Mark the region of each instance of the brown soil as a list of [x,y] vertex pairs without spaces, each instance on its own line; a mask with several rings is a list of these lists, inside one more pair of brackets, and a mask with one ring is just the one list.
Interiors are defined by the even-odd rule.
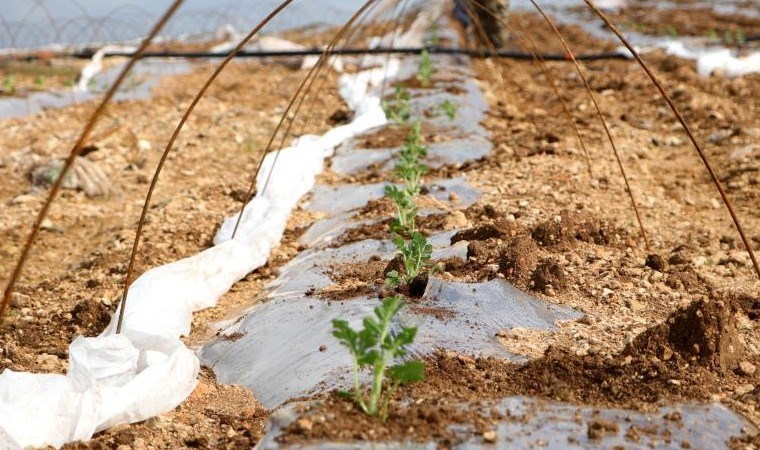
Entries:
[[711,7],[704,7],[680,9],[668,9],[639,5],[631,5],[610,16],[614,23],[619,23],[628,29],[648,34],[707,37],[711,36],[725,44],[734,45],[738,43],[736,38],[742,35],[747,36],[760,34],[760,18],[737,14],[726,14],[717,12]]

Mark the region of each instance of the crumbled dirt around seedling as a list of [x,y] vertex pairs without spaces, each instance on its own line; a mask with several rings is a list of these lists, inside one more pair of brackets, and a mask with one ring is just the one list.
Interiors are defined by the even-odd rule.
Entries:
[[665,322],[648,330],[637,337],[624,352],[627,356],[642,353],[655,355],[664,361],[676,357],[685,363],[707,367],[718,372],[724,373],[736,369],[744,354],[744,345],[741,341],[736,326],[736,309],[732,303],[721,300],[699,300],[671,314]]
[[[353,243],[369,239],[384,240],[389,240],[391,236],[389,231],[392,218],[382,220],[360,225],[346,230],[332,242],[330,243],[330,247],[335,248],[344,246]],[[418,216],[416,220],[417,230],[425,236],[429,236],[433,233],[446,230],[448,214],[441,213],[424,216]]]
[[[456,443],[448,427],[456,423],[473,424],[478,435],[495,425],[495,420],[510,420],[494,414],[483,416],[477,411],[488,411],[491,403],[507,396],[525,395],[603,407],[618,407],[640,409],[663,400],[676,402],[694,399],[708,400],[713,390],[738,385],[742,380],[730,374],[725,378],[699,365],[685,372],[675,360],[665,361],[645,352],[634,356],[604,358],[597,356],[580,356],[551,346],[542,357],[521,366],[495,357],[479,358],[448,352],[440,352],[426,360],[426,381],[401,387],[396,401],[392,403],[389,420],[385,423],[360,413],[351,400],[332,394],[301,410],[301,419],[289,427],[280,439],[282,443],[380,441],[424,441],[435,440],[445,449]],[[605,433],[619,433],[619,424],[596,420],[589,424],[588,437],[601,439]],[[674,425],[678,426],[678,417],[672,417]]]
[[363,207],[358,212],[356,216],[369,219],[386,219],[393,216],[395,213],[395,205],[392,200],[386,197],[375,200],[371,200]]
[[332,300],[346,300],[353,299],[364,296],[375,296],[382,287],[384,282],[384,272],[387,262],[377,257],[374,257],[369,260],[357,263],[343,263],[334,265],[328,274],[334,283],[327,287],[316,292],[316,296]]
[[453,424],[467,424],[473,427],[476,433],[481,434],[491,428],[500,417],[495,411],[486,410],[481,412],[474,409],[460,408],[444,399],[427,399],[425,403],[408,407],[401,407],[394,401],[391,405],[388,420],[383,423],[379,418],[367,416],[358,409],[351,400],[332,394],[323,398],[314,406],[304,406],[300,408],[301,418],[288,427],[278,441],[284,444],[296,444],[312,442],[340,442],[373,441],[417,442],[436,441],[441,448],[448,448],[461,441],[461,436],[457,436],[448,427]]

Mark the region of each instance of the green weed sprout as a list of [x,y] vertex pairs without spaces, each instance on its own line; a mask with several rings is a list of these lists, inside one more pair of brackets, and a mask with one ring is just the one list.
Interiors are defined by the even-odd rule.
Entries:
[[404,274],[394,270],[389,272],[386,276],[386,286],[393,288],[406,284],[407,285],[420,275],[427,273],[434,273],[438,267],[430,263],[433,249],[432,245],[428,242],[426,237],[420,233],[416,231],[412,233],[411,240],[407,243],[400,235],[394,234],[392,240],[401,254],[404,268]]
[[44,85],[45,80],[43,75],[37,75],[34,79],[33,81],[34,85],[37,89],[42,89]]
[[418,210],[414,202],[413,195],[406,189],[398,187],[394,185],[389,185],[385,187],[385,195],[393,200],[396,206],[397,211],[397,215],[391,224],[390,228],[393,233],[410,233],[416,229],[416,218]]
[[383,101],[382,106],[385,114],[388,119],[399,125],[402,125],[407,123],[411,117],[411,109],[409,104],[410,96],[405,90],[403,86],[399,84],[396,86],[395,97],[391,102]]
[[456,117],[458,111],[459,105],[451,100],[447,99],[440,106],[443,111],[450,121],[454,121]]
[[430,54],[427,49],[423,49],[421,54],[421,58],[417,77],[423,87],[428,87],[435,70],[434,70]]
[[[396,313],[404,306],[402,297],[395,296],[384,299],[380,307],[375,308],[375,316],[368,316],[363,319],[363,329],[357,331],[352,328],[347,321],[339,319],[333,320],[333,334],[350,352],[353,359],[354,388],[353,395],[356,402],[364,413],[371,416],[379,416],[384,421],[388,419],[388,405],[396,390],[400,385],[424,380],[424,362],[414,360],[392,365],[395,359],[407,355],[405,347],[414,341],[417,331],[417,327],[404,327],[395,336],[391,331],[391,322]],[[362,391],[359,380],[360,371],[367,368],[372,368],[372,383],[368,400]]]

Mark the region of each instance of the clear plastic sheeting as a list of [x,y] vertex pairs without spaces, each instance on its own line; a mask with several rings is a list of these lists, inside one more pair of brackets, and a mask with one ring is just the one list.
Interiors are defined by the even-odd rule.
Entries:
[[[292,398],[351,386],[351,356],[332,335],[332,320],[338,318],[346,319],[354,326],[360,326],[362,318],[370,314],[379,303],[377,298],[359,298],[348,301],[334,301],[308,296],[302,291],[277,289],[269,302],[253,310],[239,321],[222,332],[219,338],[204,347],[201,356],[202,362],[212,368],[220,382],[248,386],[267,408],[276,407]],[[416,355],[428,355],[440,348],[475,355],[497,355],[517,361],[522,359],[505,351],[498,341],[495,334],[517,327],[553,329],[556,321],[577,318],[582,315],[570,309],[549,305],[517,289],[500,279],[485,283],[470,284],[446,282],[432,278],[422,299],[410,302],[396,317],[395,326],[419,326],[419,336],[409,350]]]
[[[344,99],[355,112],[355,119],[350,123],[333,129],[322,136],[304,136],[281,152],[278,161],[274,153],[268,155],[257,180],[258,194],[244,210],[237,235],[231,236],[239,215],[226,219],[215,239],[215,246],[191,257],[149,270],[135,281],[130,290],[121,335],[114,335],[119,310],[114,316],[108,328],[98,338],[77,338],[69,347],[70,365],[67,375],[20,373],[6,370],[0,376],[0,449],[15,449],[30,446],[51,445],[57,447],[75,440],[88,440],[95,432],[120,424],[140,421],[176,408],[195,388],[199,365],[198,357],[181,342],[180,337],[189,333],[193,312],[211,306],[236,282],[252,271],[266,263],[271,249],[281,240],[287,218],[302,196],[310,190],[327,157],[345,140],[385,123],[386,119],[377,95],[378,86],[368,85],[382,80],[373,72],[372,77],[360,72],[340,79],[345,92],[364,92],[363,96]],[[395,75],[393,68],[380,68],[383,74]]]
[[[520,449],[539,448],[550,450],[582,450],[624,448],[632,450],[697,448],[702,449],[716,449],[727,448],[726,441],[744,431],[757,432],[751,426],[730,410],[719,404],[687,404],[664,406],[646,413],[632,410],[585,407],[525,397],[508,397],[497,403],[496,408],[502,416],[494,429],[496,436],[494,443],[486,443],[480,434],[466,424],[451,429],[464,441],[451,447],[458,450],[474,450],[500,448]],[[425,450],[438,448],[438,442],[394,442],[376,443],[358,442],[354,443],[326,442],[292,445],[282,444],[277,441],[283,434],[283,430],[298,419],[297,408],[301,405],[295,404],[282,408],[271,415],[267,433],[262,441],[256,446],[256,450],[311,449],[354,450]],[[589,436],[589,428],[600,422],[616,424],[617,430],[608,430],[601,436],[594,438]],[[630,430],[640,437],[637,441],[625,437]],[[472,405],[462,405],[462,409],[473,409]],[[487,417],[489,409],[483,408],[483,412]],[[681,420],[667,420],[678,416]]]
[[[478,137],[463,139],[454,139],[439,143],[434,143],[427,146],[427,155],[424,162],[429,168],[437,169],[447,165],[460,166],[467,162],[480,159],[489,155],[493,147],[492,143],[485,138]],[[353,147],[349,144],[340,147],[332,160],[331,169],[338,174],[347,175],[353,175],[373,167],[379,167],[379,171],[389,173],[394,167],[393,160],[398,150],[389,148],[381,149],[365,149]]]
[[[369,202],[384,197],[385,186],[390,183],[378,183],[374,184],[348,184],[332,186],[328,185],[317,185],[312,192],[312,198],[304,207],[309,211],[326,213],[330,215],[335,215],[355,210],[364,206]],[[467,183],[465,177],[461,176],[453,179],[438,180],[425,184],[428,193],[438,200],[449,202],[456,207],[466,207],[474,203],[479,195],[478,191]]]
[[[244,385],[252,389],[258,400],[268,407],[278,406],[292,398],[349,385],[350,356],[332,336],[332,319],[344,318],[356,325],[379,304],[378,295],[357,296],[347,301],[321,299],[319,291],[334,284],[331,275],[339,264],[364,264],[371,255],[389,262],[397,252],[388,235],[386,240],[367,239],[335,248],[331,247],[345,230],[371,223],[359,216],[359,210],[369,202],[383,197],[386,183],[369,184],[315,185],[304,208],[326,217],[314,223],[299,241],[308,247],[281,269],[278,278],[268,286],[264,303],[251,309],[232,323],[226,323],[217,338],[201,350],[201,360],[214,370],[220,382]],[[422,299],[412,301],[396,318],[395,326],[414,325],[419,327],[418,337],[410,352],[426,356],[440,348],[476,355],[497,355],[519,361],[520,357],[507,352],[495,337],[498,332],[517,327],[552,329],[556,321],[581,317],[579,313],[543,302],[499,279],[486,283],[470,284],[446,282],[432,277]],[[436,90],[418,92],[413,101],[423,110],[447,99],[462,105],[472,98],[472,107],[459,110],[458,115],[469,116],[473,125],[468,131],[470,136],[432,145],[424,162],[439,167],[443,164],[462,164],[482,158],[491,151],[492,145],[480,135],[479,123],[486,108],[476,85],[467,83],[467,72],[452,70],[450,84],[461,86],[459,96],[444,96]],[[423,192],[441,203],[429,207],[420,214],[470,206],[478,199],[479,192],[470,186],[462,176],[454,179],[431,180],[424,184]],[[393,150],[355,150],[358,138],[340,148],[332,160],[333,169],[342,165],[347,171],[360,170],[370,164],[392,158]],[[428,236],[433,249],[432,259],[457,258],[466,262],[468,242],[450,243],[456,229]],[[451,126],[446,133],[462,136],[462,130]],[[361,89],[349,89],[345,96],[360,95]]]
[[[48,109],[58,109],[74,104],[90,101],[101,97],[102,93],[110,87],[116,79],[123,66],[119,65],[102,72],[93,72],[88,80],[75,89],[68,90],[41,92],[33,92],[23,97],[6,97],[0,98],[0,119],[35,114]],[[149,98],[152,90],[163,76],[180,74],[189,72],[192,66],[183,60],[175,59],[171,60],[145,60],[138,62],[120,90],[114,95],[114,101],[137,100]]]

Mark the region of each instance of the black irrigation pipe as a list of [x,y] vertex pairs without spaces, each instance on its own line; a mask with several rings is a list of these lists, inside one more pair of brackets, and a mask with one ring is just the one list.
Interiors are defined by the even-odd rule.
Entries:
[[[459,55],[474,57],[484,57],[484,52],[486,58],[495,57],[522,60],[534,60],[534,55],[522,52],[504,50],[500,50],[495,53],[478,49],[471,49],[433,46],[431,47],[380,48],[341,48],[332,50],[331,55],[380,55],[395,54],[418,55],[427,50],[430,54]],[[324,53],[324,49],[305,49],[293,51],[241,51],[235,57],[240,58],[302,57],[307,56],[319,56]],[[187,58],[191,59],[210,58],[226,58],[229,53],[159,51],[157,52],[145,52],[142,58]],[[576,59],[585,61],[619,59],[631,59],[628,55],[616,52],[580,55],[575,55]],[[571,61],[570,56],[565,54],[540,55],[543,59],[551,61]],[[90,58],[95,53],[91,51],[82,51],[69,56],[77,58]],[[106,56],[130,57],[132,52],[108,52]]]

